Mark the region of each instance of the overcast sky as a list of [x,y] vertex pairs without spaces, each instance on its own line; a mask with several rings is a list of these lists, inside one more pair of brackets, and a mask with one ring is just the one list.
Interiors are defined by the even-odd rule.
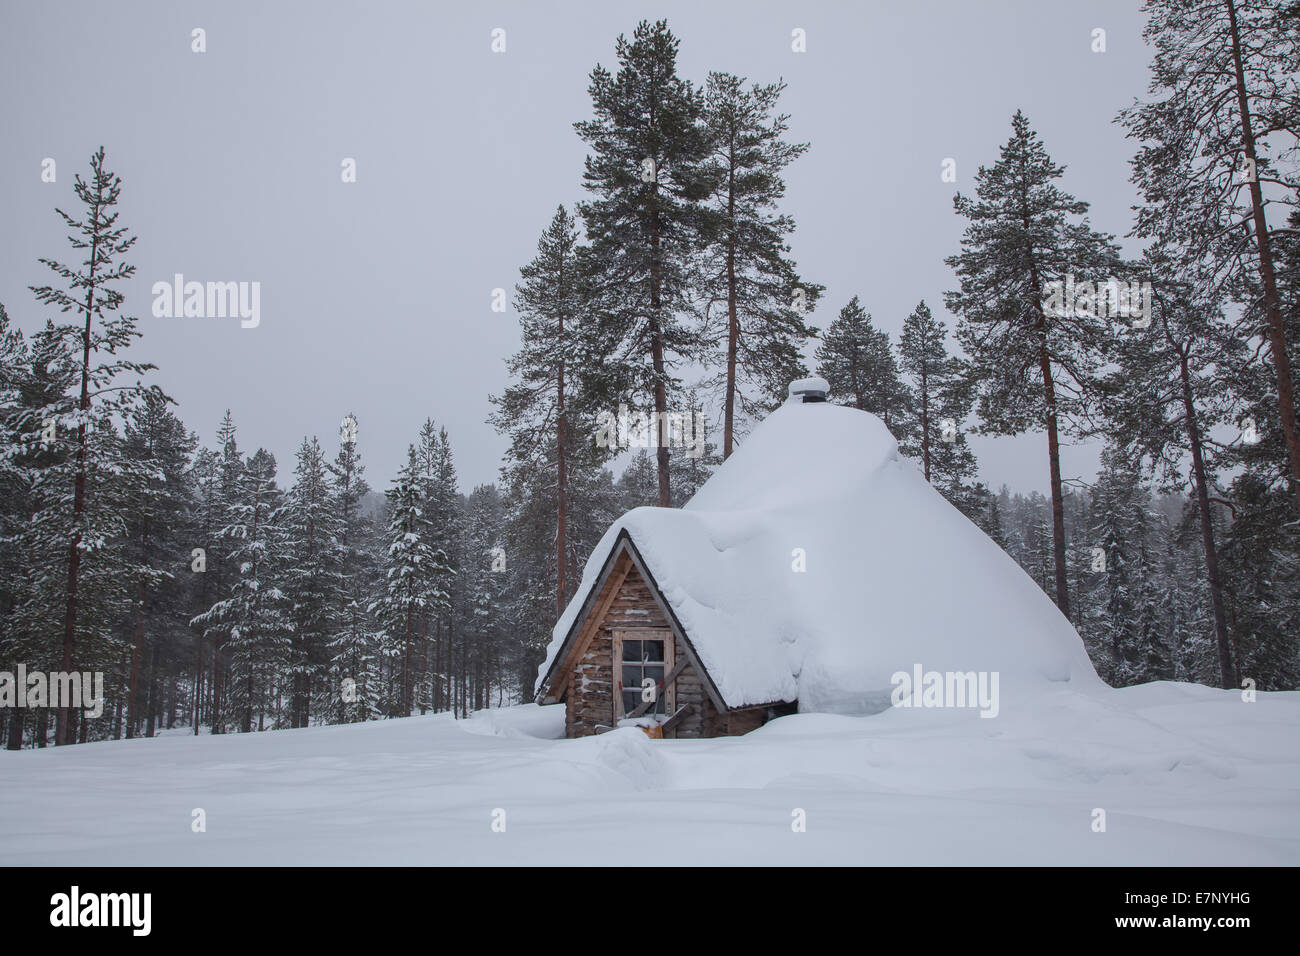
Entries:
[[[1112,118],[1146,88],[1148,55],[1136,2],[739,2],[305,3],[4,2],[0,7],[0,64],[5,87],[0,164],[0,296],[18,326],[30,332],[48,316],[26,288],[50,278],[36,258],[73,259],[55,205],[73,211],[72,180],[100,144],[123,181],[122,220],[138,237],[126,302],[145,335],[133,353],[160,366],[155,380],[178,400],[182,419],[210,445],[223,410],[232,409],[242,449],[270,448],[287,476],[300,438],[315,433],[333,452],[342,416],[355,411],[370,484],[385,488],[426,416],[449,429],[463,488],[496,479],[505,442],[486,424],[490,395],[507,384],[503,359],[518,346],[516,314],[491,311],[492,289],[512,288],[558,204],[579,201],[584,148],[571,123],[589,117],[588,74],[596,63],[615,66],[615,39],[642,19],[667,18],[680,43],[679,70],[698,82],[713,68],[767,82],[783,76],[792,136],[812,149],[789,169],[786,209],[799,223],[792,250],[805,276],[829,288],[812,321],[824,328],[853,294],[893,337],[920,298],[954,327],[941,302],[956,280],[942,259],[956,250],[964,222],[951,211],[954,187],[970,192],[978,165],[993,163],[1021,107],[1057,161],[1068,166],[1064,187],[1090,203],[1093,226],[1123,236],[1136,198],[1126,163],[1133,150]],[[152,285],[177,273],[189,279],[261,282],[261,325],[242,329],[237,319],[151,317]],[[1047,490],[1046,438],[973,439],[985,482]],[[1095,449],[1066,448],[1063,474],[1093,478]],[[956,159],[957,185],[940,181],[941,162]],[[343,159],[356,159],[357,182],[341,182]],[[191,52],[193,28],[206,30],[206,53]],[[793,29],[806,30],[807,52],[791,52]],[[491,52],[493,28],[505,29],[506,52]],[[56,160],[56,183],[40,179],[46,157]],[[1097,27],[1106,30],[1106,52],[1090,50]]]

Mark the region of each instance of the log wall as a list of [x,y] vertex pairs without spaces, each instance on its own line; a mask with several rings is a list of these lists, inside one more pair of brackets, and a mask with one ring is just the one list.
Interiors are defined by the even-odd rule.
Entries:
[[[649,585],[632,565],[597,626],[587,647],[574,667],[566,694],[566,737],[595,735],[598,728],[613,725],[616,687],[612,657],[613,631],[640,628],[671,630],[670,625],[654,598]],[[713,704],[705,688],[705,679],[689,662],[676,679],[675,708],[691,705],[691,712],[665,734],[669,738],[695,738],[745,734],[763,725],[769,709],[764,706],[721,714]],[[674,653],[677,661],[690,661],[683,641],[675,638]]]

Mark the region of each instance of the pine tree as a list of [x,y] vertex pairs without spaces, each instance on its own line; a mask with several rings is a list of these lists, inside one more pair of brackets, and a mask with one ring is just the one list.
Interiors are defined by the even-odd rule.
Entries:
[[[32,516],[42,505],[33,492],[34,475],[65,454],[55,443],[41,443],[42,410],[58,403],[69,387],[71,374],[50,373],[43,358],[53,357],[49,349],[42,349],[42,336],[39,332],[29,348],[19,331],[10,328],[8,313],[0,306],[0,432],[0,661],[53,662],[53,635],[42,633],[46,615],[25,613],[28,609],[53,606],[61,595],[61,581],[41,595],[36,592],[41,583],[50,582],[58,574],[54,568],[42,569],[33,566],[30,537]],[[30,708],[8,708],[7,749],[16,750],[22,748],[25,724],[35,724]],[[38,746],[44,746],[44,733],[37,737],[34,725],[31,733]]]
[[642,449],[633,456],[621,474],[617,482],[621,503],[621,510],[626,511],[637,507],[652,506],[657,503],[657,481],[654,463],[650,459],[646,451]]
[[947,352],[945,327],[935,318],[922,300],[905,321],[898,347],[901,369],[911,380],[910,424],[906,429],[908,439],[900,443],[901,451],[921,461],[923,475],[953,503],[970,515],[986,511],[982,496],[967,486],[966,481],[975,475],[977,468],[975,457],[966,440],[963,427],[974,400],[973,386],[964,362]]
[[239,571],[230,595],[196,617],[195,623],[223,636],[230,656],[229,706],[241,733],[253,731],[255,713],[259,731],[269,708],[272,688],[286,670],[292,631],[291,605],[278,583],[286,563],[285,538],[280,525],[282,496],[275,482],[276,464],[273,456],[261,448],[244,463],[229,524],[221,533],[228,546],[226,560]]
[[1248,677],[1261,690],[1296,689],[1300,684],[1300,573],[1300,535],[1294,523],[1277,520],[1287,496],[1285,488],[1271,488],[1256,474],[1248,471],[1236,477],[1228,490],[1236,510],[1230,526],[1223,532],[1222,569],[1229,622],[1234,637],[1237,687]]
[[691,436],[690,447],[670,460],[674,507],[683,507],[706,482],[723,459],[715,443],[709,440],[707,424],[701,403],[694,389],[686,392],[684,406],[688,432]]
[[[1104,380],[1101,406],[1115,440],[1131,454],[1147,462],[1151,473],[1159,475],[1167,487],[1191,487],[1200,519],[1204,571],[1218,651],[1220,687],[1235,687],[1234,669],[1211,511],[1217,457],[1208,436],[1214,428],[1231,421],[1233,408],[1225,372],[1242,364],[1243,345],[1226,324],[1221,303],[1195,263],[1177,264],[1164,250],[1149,251],[1143,275],[1163,278],[1153,296],[1152,322],[1148,329],[1134,329],[1120,339],[1116,352],[1117,370]],[[1178,280],[1180,267],[1186,276]]]
[[715,184],[710,203],[712,226],[706,265],[706,282],[710,305],[726,306],[724,394],[723,459],[732,453],[737,407],[746,416],[769,410],[784,399],[788,383],[807,374],[800,350],[802,341],[818,333],[804,322],[804,312],[814,307],[824,287],[803,281],[790,257],[787,239],[795,227],[794,219],[775,210],[785,191],[783,170],[808,149],[808,143],[787,143],[788,116],[776,112],[784,82],[746,86],[746,80],[731,74],[711,71],[706,81],[704,119],[711,147],[705,175]]
[[334,493],[328,463],[317,438],[304,439],[296,454],[295,481],[286,498],[282,517],[286,545],[285,590],[291,601],[292,633],[287,668],[290,685],[290,727],[307,727],[312,713],[312,688],[324,678],[327,645],[341,627],[341,604],[343,588],[340,547],[341,517],[335,508]]
[[1083,217],[1088,207],[1053,184],[1065,170],[1053,162],[1023,113],[1017,111],[1012,121],[1013,133],[995,166],[979,169],[975,200],[958,194],[953,201],[957,213],[968,220],[960,253],[946,260],[959,277],[961,289],[946,296],[948,309],[960,317],[958,337],[972,363],[978,383],[978,408],[984,431],[995,434],[1017,434],[1040,425],[1046,426],[1051,484],[1055,598],[1062,613],[1070,617],[1058,432],[1070,427],[1105,350],[1110,331],[1084,286],[1078,300],[1048,308],[1050,282],[1070,283],[1072,275],[1094,284],[1119,275],[1118,252],[1108,236],[1093,231]]
[[424,510],[425,505],[415,447],[409,446],[407,464],[401,469],[387,493],[389,512],[384,592],[371,609],[383,629],[388,653],[395,659],[400,656],[401,688],[389,712],[399,716],[410,716],[414,697],[412,660],[413,646],[417,638],[419,619],[431,594],[439,594],[430,585],[438,575],[451,572],[445,553],[433,545],[431,526]]
[[351,427],[345,429],[335,461],[329,467],[333,485],[333,509],[338,529],[338,562],[341,585],[339,595],[338,628],[328,646],[327,692],[321,696],[321,718],[329,723],[345,723],[374,719],[380,715],[379,636],[369,608],[372,596],[381,586],[376,562],[374,529],[363,509],[363,502],[370,489],[364,478],[364,469],[356,441],[357,418],[350,413],[345,420]]
[[212,734],[225,733],[228,721],[226,706],[229,688],[225,679],[227,670],[223,655],[227,633],[223,628],[207,626],[200,617],[231,593],[239,577],[238,567],[228,559],[229,547],[224,531],[235,521],[235,510],[244,479],[245,463],[237,443],[237,430],[228,408],[218,428],[217,450],[196,459],[196,486],[199,502],[196,517],[196,533],[206,569],[200,576],[194,597],[196,612],[190,623],[198,632],[197,668],[202,680],[204,641],[211,637],[212,654],[208,696],[207,715]]
[[1291,496],[1300,513],[1300,441],[1295,404],[1294,357],[1296,342],[1289,332],[1277,271],[1278,244],[1289,232],[1267,221],[1270,206],[1295,206],[1300,181],[1288,156],[1300,124],[1300,37],[1295,29],[1295,4],[1266,0],[1148,0],[1145,7],[1150,18],[1143,37],[1155,48],[1149,99],[1121,112],[1120,119],[1143,145],[1133,162],[1135,181],[1143,192],[1135,233],[1181,247],[1181,259],[1209,265],[1204,275],[1219,292],[1231,292],[1243,306],[1244,333],[1267,341],[1274,382],[1275,416],[1284,438]]
[[578,372],[594,364],[584,357],[584,326],[595,321],[588,309],[589,293],[583,275],[576,223],[562,205],[538,243],[538,255],[520,271],[524,281],[517,288],[516,306],[520,314],[522,348],[507,361],[508,369],[516,381],[500,396],[492,399],[496,409],[490,422],[510,439],[507,472],[534,471],[545,474],[547,483],[554,486],[555,517],[556,617],[560,615],[577,584],[571,572],[576,560],[569,547],[570,473],[576,468],[591,467],[597,457],[595,442],[583,442],[580,436],[591,433],[589,413],[582,412],[583,386]]
[[[618,71],[614,75],[599,65],[592,71],[590,87],[594,118],[574,125],[591,152],[585,162],[584,185],[596,197],[578,208],[586,223],[591,250],[593,292],[601,322],[591,331],[597,343],[589,350],[611,357],[604,369],[618,375],[605,383],[606,405],[625,390],[634,399],[649,393],[660,422],[669,407],[669,393],[677,387],[673,364],[702,357],[708,343],[691,308],[693,294],[700,284],[700,250],[707,236],[708,218],[702,201],[710,190],[704,167],[710,144],[702,122],[703,96],[676,72],[678,42],[664,21],[639,23],[630,42],[622,35],[617,42]],[[671,507],[668,446],[661,442],[657,452],[659,506]]]
[[870,412],[880,418],[897,438],[906,437],[906,421],[910,398],[901,380],[888,334],[874,327],[871,316],[862,309],[858,297],[854,296],[827,329],[816,353],[819,375],[827,380],[833,398],[846,405]]
[[437,711],[449,706],[451,673],[450,664],[454,631],[453,594],[462,563],[463,511],[459,500],[458,481],[450,440],[445,429],[437,428],[431,418],[422,427],[416,448],[417,465],[421,506],[426,517],[428,541],[438,556],[426,586],[426,592],[420,616],[422,642],[427,644],[433,627],[433,674],[429,675],[427,666],[421,684],[430,681],[428,690],[421,689],[420,698]]
[[126,459],[138,465],[132,472],[138,479],[130,488],[126,514],[129,558],[134,570],[136,587],[133,642],[127,694],[126,737],[134,737],[138,730],[139,688],[142,662],[149,625],[154,624],[153,640],[156,648],[177,639],[184,590],[177,574],[188,573],[189,550],[186,546],[194,502],[187,472],[197,441],[168,407],[168,399],[156,392],[147,392],[133,408],[125,424],[124,451]]
[[1097,559],[1092,566],[1099,593],[1083,628],[1107,654],[1102,674],[1113,686],[1124,686],[1151,678],[1146,672],[1154,640],[1147,601],[1151,600],[1148,543],[1150,517],[1145,489],[1141,487],[1138,470],[1113,447],[1103,451],[1102,469],[1093,492],[1092,519],[1088,537]]
[[[81,316],[78,323],[57,326],[57,339],[77,367],[78,395],[75,407],[51,410],[57,431],[75,433],[59,440],[70,443],[72,453],[66,477],[72,488],[66,546],[67,564],[61,661],[61,671],[77,670],[76,639],[79,623],[83,554],[107,537],[107,529],[90,525],[88,497],[95,483],[91,471],[99,470],[106,475],[119,474],[127,465],[118,459],[91,461],[91,451],[111,453],[112,442],[94,442],[88,431],[93,425],[108,422],[143,386],[121,384],[122,376],[141,375],[155,366],[117,357],[138,335],[134,318],[118,313],[124,300],[116,285],[132,277],[135,269],[121,260],[136,241],[118,223],[117,205],[122,181],[105,168],[103,147],[91,156],[91,180],[76,176],[74,190],[85,209],[85,218],[79,220],[61,210],[56,210],[73,233],[69,238],[73,249],[87,250],[85,261],[73,267],[48,259],[41,259],[66,285],[66,289],[49,286],[31,287],[38,301]],[[72,744],[70,707],[59,707],[56,744]]]
[[465,628],[473,639],[474,709],[490,708],[492,686],[497,680],[503,657],[511,655],[513,650],[504,646],[508,630],[501,616],[507,593],[508,562],[501,564],[499,549],[504,543],[505,502],[494,485],[482,485],[475,488],[465,501],[465,521],[466,559],[462,572],[465,578],[467,598]]

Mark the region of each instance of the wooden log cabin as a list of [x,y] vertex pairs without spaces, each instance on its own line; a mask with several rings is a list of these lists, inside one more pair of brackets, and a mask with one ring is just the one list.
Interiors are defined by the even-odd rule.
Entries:
[[880,420],[865,412],[828,403],[826,381],[814,378],[792,383],[789,400],[760,423],[681,508],[635,508],[620,517],[595,546],[575,595],[555,626],[535,687],[538,701],[564,704],[568,737],[586,736],[629,723],[663,737],[711,737],[749,733],[777,716],[793,713],[879,714],[893,707],[896,678],[921,666],[950,673],[997,673],[1002,691],[1074,682],[1101,687],[1079,636],[1036,584],[991,540],[941,496],[898,451],[896,441]]
[[796,711],[795,701],[776,701],[754,706],[728,707],[626,529],[622,529],[553,662],[539,685],[539,698],[545,703],[565,703],[566,737],[579,737],[600,733],[623,724],[642,725],[652,736],[670,738],[700,738],[745,734],[773,717]]

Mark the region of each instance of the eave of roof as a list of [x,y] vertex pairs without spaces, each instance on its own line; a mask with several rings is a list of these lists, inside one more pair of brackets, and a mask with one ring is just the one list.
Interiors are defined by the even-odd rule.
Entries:
[[620,555],[626,552],[646,582],[653,597],[663,613],[675,635],[681,642],[691,663],[702,677],[707,695],[721,713],[791,702],[783,699],[749,704],[737,708],[727,705],[712,677],[704,666],[688,635],[641,554],[627,528],[621,528],[608,554],[600,572],[586,596],[581,610],[572,623],[559,650],[538,689],[538,693],[545,703],[556,676],[572,665],[569,659],[585,623],[616,565]]

